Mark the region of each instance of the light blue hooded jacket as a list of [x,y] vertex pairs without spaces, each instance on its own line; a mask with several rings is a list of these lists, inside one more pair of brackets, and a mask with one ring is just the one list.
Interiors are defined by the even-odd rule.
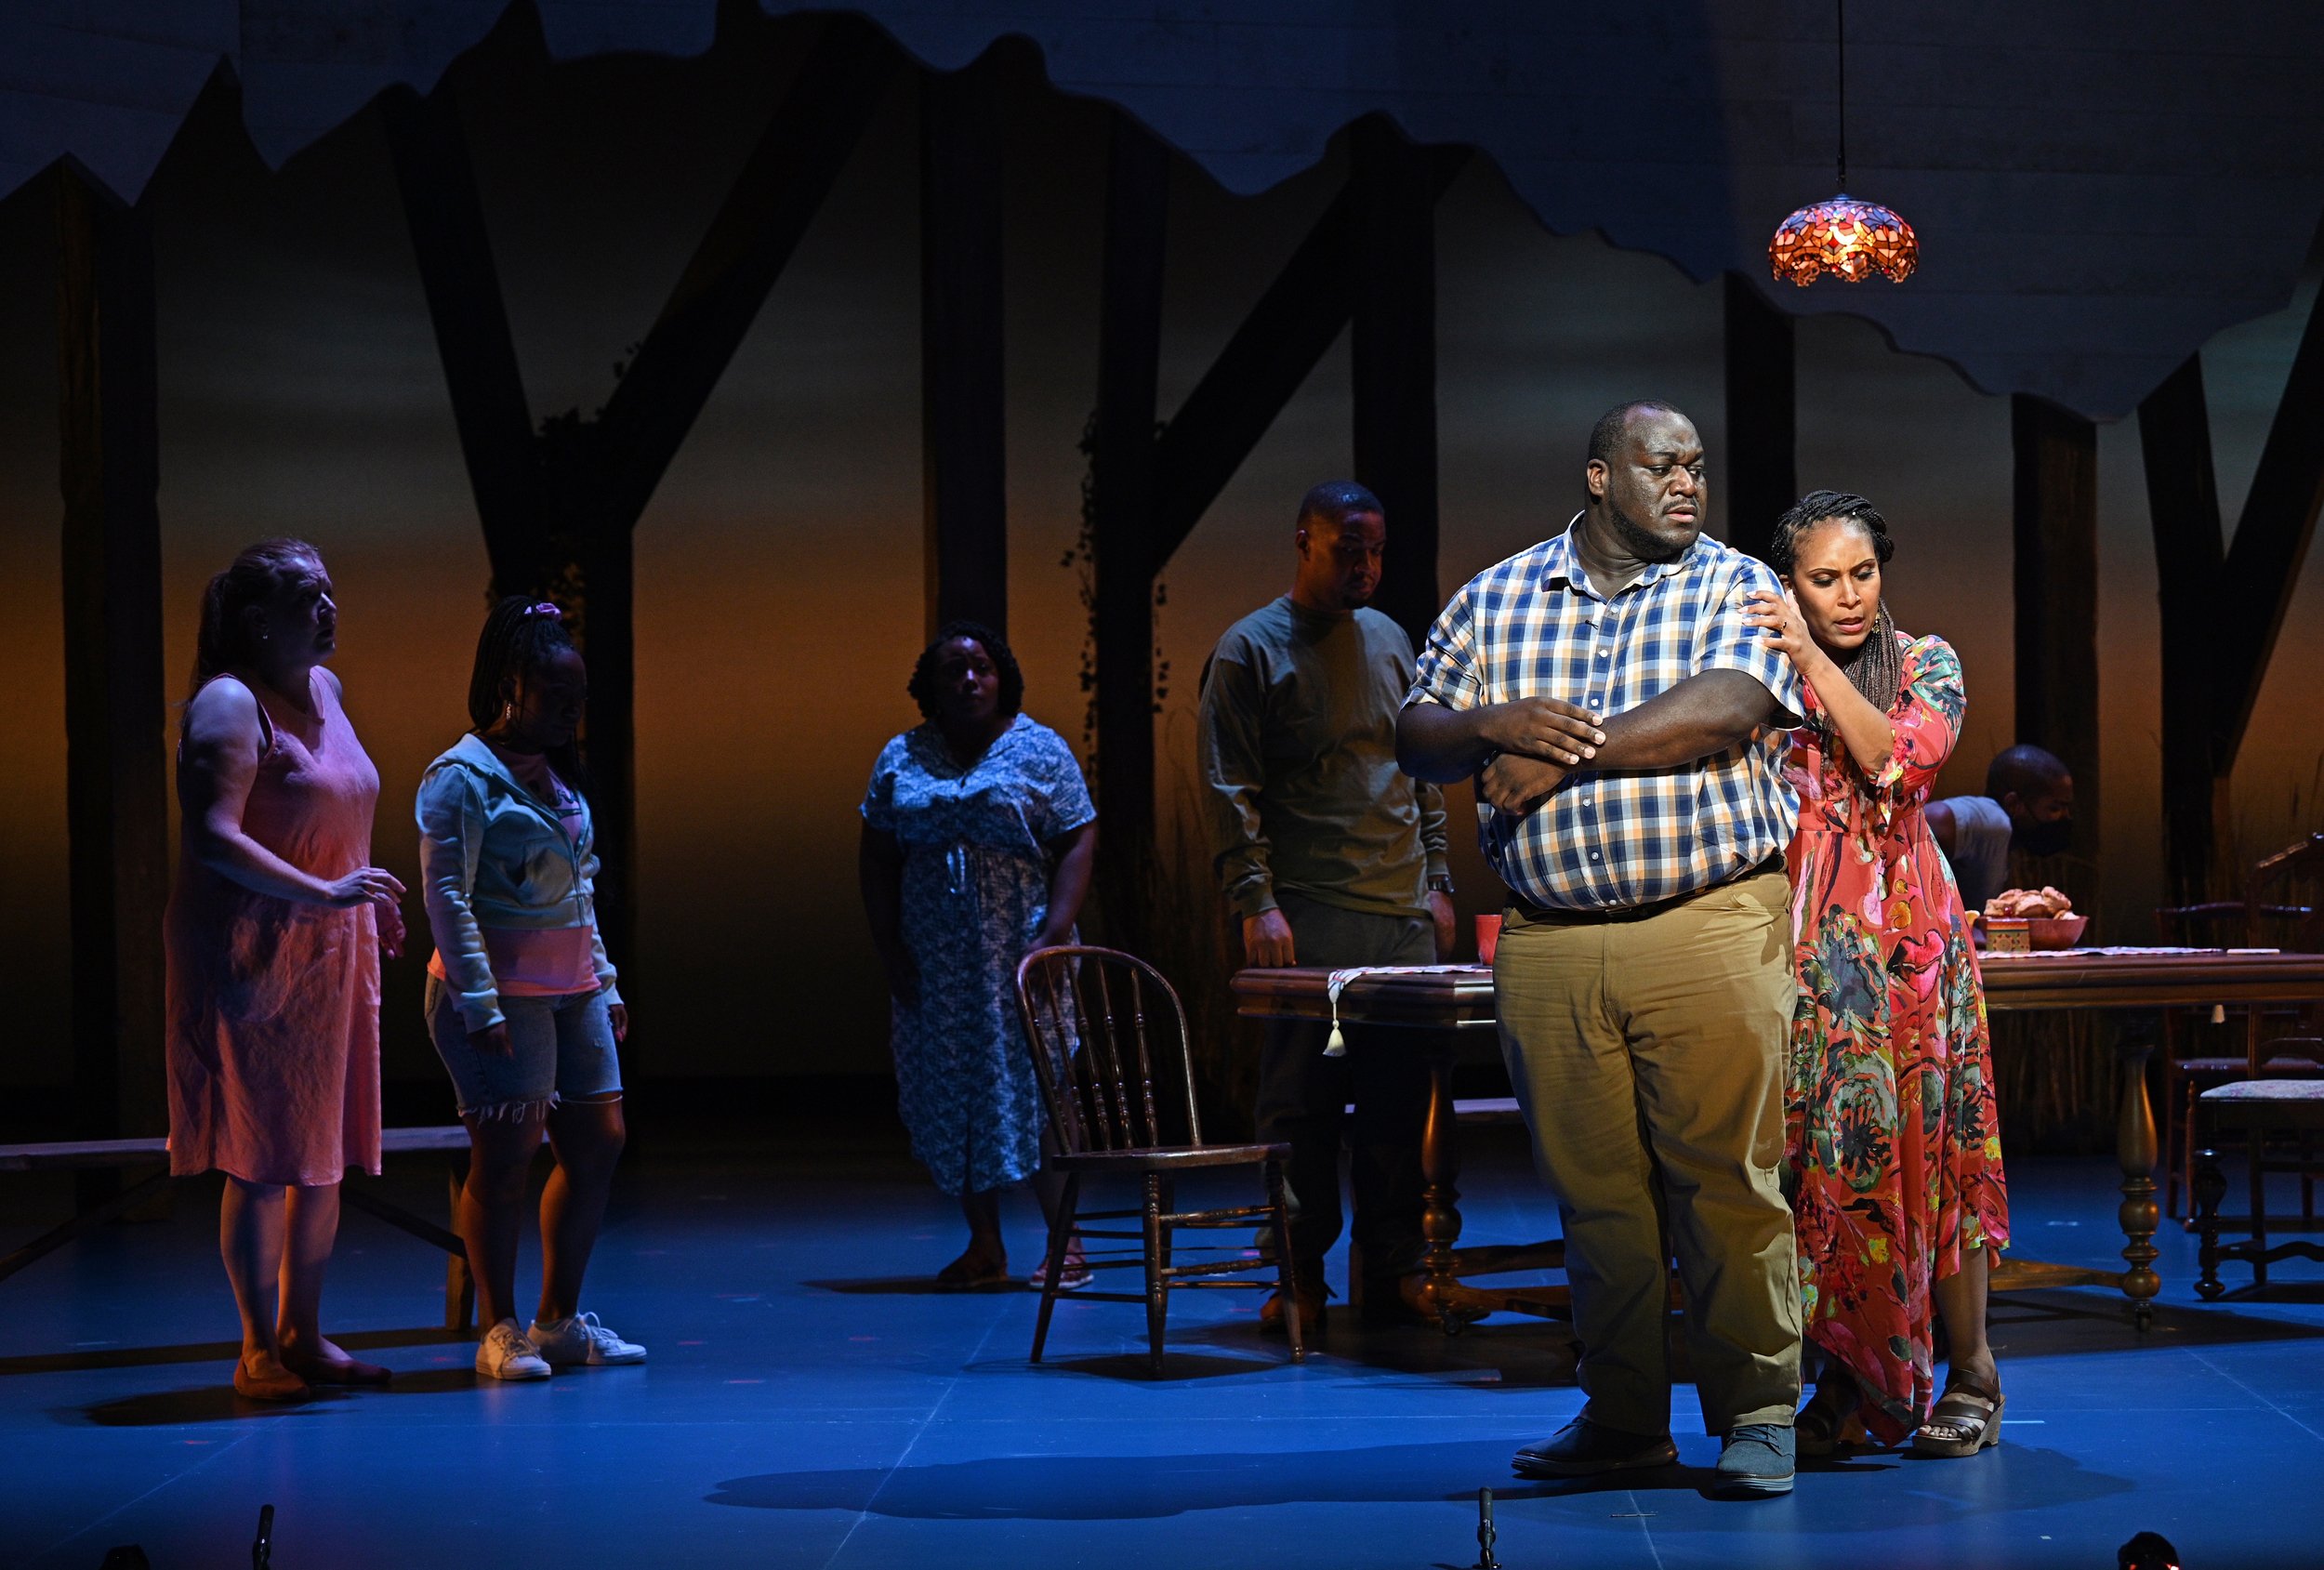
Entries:
[[502,1022],[503,1014],[482,930],[589,928],[596,977],[608,1005],[621,1002],[594,913],[593,885],[599,864],[594,849],[593,820],[584,800],[578,842],[568,836],[555,811],[521,784],[485,742],[471,732],[436,759],[423,774],[416,799],[424,898],[431,930],[464,1023],[472,1032]]

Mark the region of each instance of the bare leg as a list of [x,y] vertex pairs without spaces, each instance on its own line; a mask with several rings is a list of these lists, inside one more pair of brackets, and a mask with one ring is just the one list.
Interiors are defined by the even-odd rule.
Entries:
[[[1063,1207],[1067,1179],[1046,1164],[1030,1178],[1029,1182],[1041,1212],[1044,1223],[1043,1264],[1046,1268],[1050,1234]],[[1077,1232],[1068,1238],[1064,1257],[1064,1274],[1070,1277],[1086,1269],[1086,1260]]]
[[319,1325],[319,1302],[325,1269],[334,1248],[340,1208],[340,1187],[335,1184],[290,1187],[285,1201],[284,1238],[279,1281],[280,1306],[277,1333],[282,1363],[312,1384],[386,1385],[393,1377],[388,1368],[355,1359],[322,1334]]
[[271,1300],[284,1262],[284,1191],[281,1186],[251,1183],[229,1174],[220,1206],[220,1252],[243,1323],[241,1363],[245,1373],[252,1380],[287,1382],[293,1378],[282,1365],[275,1303]]
[[455,1222],[465,1244],[476,1289],[480,1337],[503,1318],[515,1319],[514,1277],[522,1211],[531,1166],[539,1147],[543,1126],[541,1114],[513,1120],[466,1116],[471,1141],[471,1156]]
[[965,1193],[961,1197],[962,1211],[970,1230],[969,1245],[960,1256],[938,1273],[942,1284],[981,1280],[1006,1272],[1006,1250],[1000,1229],[998,1189]]
[[319,1326],[319,1300],[325,1270],[334,1248],[340,1207],[337,1184],[289,1188],[284,1204],[284,1236],[280,1267],[280,1307],[276,1339],[284,1354],[293,1360],[341,1361],[347,1354],[322,1336]]
[[1987,1247],[1961,1249],[1959,1272],[1934,1282],[1933,1291],[1948,1339],[1948,1374],[1961,1375],[1987,1391],[1999,1391],[1999,1371],[1987,1339],[1987,1309],[1991,1251]]
[[1046,1225],[1053,1224],[1062,1204],[1065,1182],[1063,1175],[1045,1166],[1034,1174],[1029,1181]]
[[557,1163],[546,1184],[539,1211],[544,1253],[543,1284],[536,1321],[545,1324],[577,1313],[583,1278],[601,1224],[616,1164],[626,1142],[626,1122],[619,1090],[600,1098],[564,1101],[549,1115],[547,1128]]

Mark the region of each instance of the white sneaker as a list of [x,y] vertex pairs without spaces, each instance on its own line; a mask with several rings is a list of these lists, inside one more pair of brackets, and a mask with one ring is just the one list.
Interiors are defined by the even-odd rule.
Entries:
[[536,1320],[532,1326],[528,1337],[547,1365],[560,1366],[576,1365],[632,1365],[647,1360],[647,1348],[627,1341],[600,1323],[595,1313],[586,1313],[544,1324]]
[[475,1356],[475,1368],[478,1374],[508,1381],[549,1379],[551,1367],[511,1317],[494,1324],[480,1344]]

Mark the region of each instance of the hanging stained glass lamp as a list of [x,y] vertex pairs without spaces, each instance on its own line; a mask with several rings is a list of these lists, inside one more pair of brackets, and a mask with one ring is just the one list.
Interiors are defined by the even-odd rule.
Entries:
[[1918,239],[1911,226],[1892,209],[1846,195],[1844,0],[1838,0],[1839,123],[1838,182],[1844,193],[1795,210],[1779,225],[1769,244],[1768,256],[1774,280],[1804,287],[1827,273],[1854,284],[1876,272],[1900,283],[1915,270],[1919,258]]

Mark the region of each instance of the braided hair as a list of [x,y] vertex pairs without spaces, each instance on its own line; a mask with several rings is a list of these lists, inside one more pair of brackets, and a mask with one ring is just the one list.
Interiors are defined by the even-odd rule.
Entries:
[[[1795,574],[1799,543],[1816,527],[1829,521],[1853,524],[1868,537],[1878,562],[1884,567],[1894,555],[1895,546],[1882,515],[1863,495],[1818,489],[1801,497],[1775,523],[1767,557],[1768,563],[1788,582]],[[1898,636],[1883,592],[1872,627],[1858,647],[1838,665],[1858,692],[1884,714],[1894,706],[1902,687],[1902,658]]]
[[1021,712],[1025,683],[1016,655],[1000,635],[980,622],[957,619],[944,625],[918,658],[906,688],[925,719],[933,720],[938,717],[937,662],[944,645],[965,639],[978,643],[994,663],[998,678],[997,706],[1000,713],[1012,718]]
[[[535,674],[556,654],[576,647],[563,622],[561,610],[551,602],[521,596],[500,598],[489,613],[480,636],[468,697],[468,711],[473,727],[481,735],[499,719],[508,700],[504,696],[504,684],[512,679]],[[554,772],[574,790],[587,794],[586,777],[577,744],[571,740],[545,754]]]
[[323,571],[320,554],[309,542],[281,536],[261,541],[242,550],[226,569],[211,576],[202,599],[195,659],[189,689],[189,701],[209,679],[236,666],[249,667],[257,663],[257,648],[248,627],[247,611],[265,605],[305,573]]

